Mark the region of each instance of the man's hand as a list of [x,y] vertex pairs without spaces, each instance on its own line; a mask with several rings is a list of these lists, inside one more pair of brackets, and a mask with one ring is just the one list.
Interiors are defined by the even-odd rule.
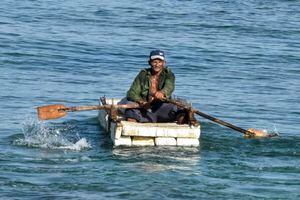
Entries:
[[165,99],[165,94],[161,91],[157,91],[154,95],[155,100],[156,99],[163,100]]
[[151,102],[143,101],[138,101],[138,103],[143,109],[148,110],[151,106]]

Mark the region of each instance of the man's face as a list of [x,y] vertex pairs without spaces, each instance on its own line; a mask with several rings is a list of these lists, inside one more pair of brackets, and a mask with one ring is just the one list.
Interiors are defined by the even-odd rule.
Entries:
[[156,74],[161,72],[165,65],[165,61],[158,59],[153,59],[155,60],[151,60],[150,62],[153,73]]

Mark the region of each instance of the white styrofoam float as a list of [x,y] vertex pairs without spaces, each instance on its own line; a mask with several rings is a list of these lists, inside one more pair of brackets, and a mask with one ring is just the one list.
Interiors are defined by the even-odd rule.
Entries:
[[[199,146],[200,130],[200,125],[195,127],[187,124],[181,125],[175,123],[142,123],[132,122],[126,121],[122,115],[123,111],[118,112],[118,120],[114,121],[110,119],[108,110],[99,110],[98,118],[101,126],[108,132],[112,141],[114,146]],[[106,99],[106,103],[112,105],[116,105],[121,99]]]

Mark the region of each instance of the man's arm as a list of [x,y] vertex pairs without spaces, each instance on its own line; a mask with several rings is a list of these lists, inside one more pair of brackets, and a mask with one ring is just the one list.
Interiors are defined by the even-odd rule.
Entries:
[[169,68],[166,72],[165,77],[165,81],[164,86],[161,90],[161,92],[163,92],[165,96],[165,98],[170,99],[175,88],[175,77],[173,73]]
[[143,72],[141,71],[136,77],[133,82],[130,88],[127,93],[127,99],[130,101],[138,102],[142,100],[141,93],[141,82],[140,78]]

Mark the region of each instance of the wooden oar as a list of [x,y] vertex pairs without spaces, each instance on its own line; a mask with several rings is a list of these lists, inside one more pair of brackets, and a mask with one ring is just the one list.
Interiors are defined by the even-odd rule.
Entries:
[[204,113],[198,110],[196,110],[179,102],[175,100],[167,100],[165,101],[176,105],[179,107],[181,107],[197,114],[205,118],[215,122],[222,125],[230,128],[239,132],[243,133],[245,137],[272,137],[278,135],[276,134],[267,134],[265,131],[252,128],[251,128],[247,130],[239,127],[232,124],[216,118],[207,114]]
[[60,118],[68,114],[66,113],[69,112],[80,111],[95,110],[99,110],[104,109],[109,110],[113,108],[114,109],[122,109],[133,108],[139,108],[140,106],[136,103],[130,103],[132,104],[114,105],[98,105],[86,106],[68,107],[64,106],[66,105],[60,104],[49,105],[45,106],[37,107],[38,117],[40,120],[44,120],[55,119]]

